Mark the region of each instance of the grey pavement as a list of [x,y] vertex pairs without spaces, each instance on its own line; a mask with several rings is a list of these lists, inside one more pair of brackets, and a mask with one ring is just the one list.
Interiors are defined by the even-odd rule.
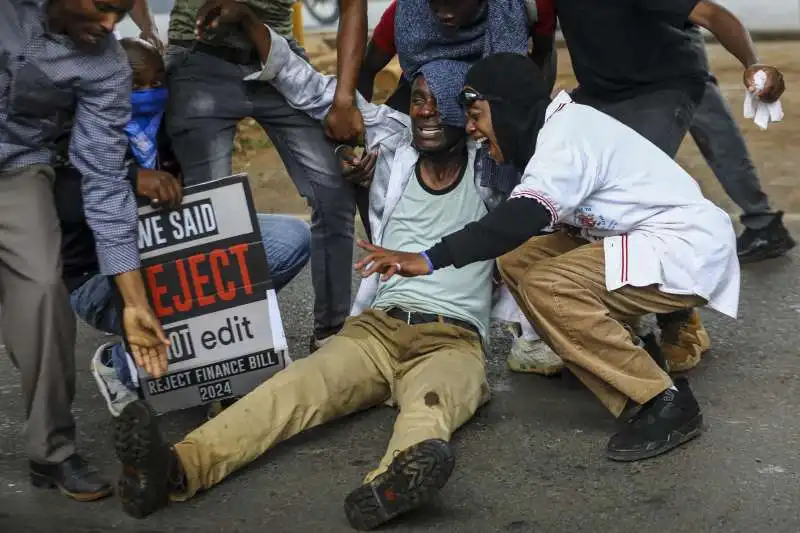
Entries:
[[[640,533],[644,531],[793,533],[800,530],[800,349],[800,275],[800,251],[790,257],[743,268],[741,317],[737,322],[709,312],[705,316],[714,347],[690,378],[705,412],[707,433],[670,455],[636,464],[617,464],[604,459],[603,451],[616,422],[574,378],[543,378],[508,373],[503,360],[510,340],[496,328],[488,369],[494,399],[454,437],[457,469],[436,503],[383,529],[400,532],[547,532]],[[115,498],[89,504],[72,502],[52,491],[33,490],[28,483],[21,436],[22,416],[18,376],[6,357],[0,362],[0,532],[224,532],[334,533],[350,531],[342,509],[343,498],[380,459],[395,417],[392,408],[380,407],[318,429],[285,443],[214,489],[187,503],[175,505],[142,521],[125,516]],[[75,405],[81,450],[105,473],[112,477],[118,470],[111,446],[109,418],[88,370],[91,352],[104,338],[82,326],[78,346],[79,388]],[[304,356],[310,329],[311,293],[307,270],[278,296],[293,356]],[[162,416],[166,436],[174,440],[203,421],[205,412],[196,410]],[[791,223],[796,234],[800,234],[800,222]]]

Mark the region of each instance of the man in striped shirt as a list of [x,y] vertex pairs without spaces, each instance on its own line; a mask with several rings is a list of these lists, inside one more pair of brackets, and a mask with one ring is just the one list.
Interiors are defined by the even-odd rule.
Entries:
[[61,235],[53,195],[55,142],[71,118],[74,122],[68,156],[82,175],[82,189],[86,218],[94,234],[100,273],[113,277],[124,301],[123,326],[136,361],[156,378],[166,370],[166,338],[149,305],[139,269],[137,210],[125,160],[127,140],[123,129],[130,116],[131,71],[119,45],[111,34],[115,25],[131,8],[132,0],[17,0],[0,2],[0,244],[0,286],[3,334],[11,358],[20,371],[26,414],[26,437],[32,483],[41,487],[57,486],[65,495],[84,502],[109,496],[111,489],[75,450],[75,423],[70,410],[75,390],[75,321],[61,277]]

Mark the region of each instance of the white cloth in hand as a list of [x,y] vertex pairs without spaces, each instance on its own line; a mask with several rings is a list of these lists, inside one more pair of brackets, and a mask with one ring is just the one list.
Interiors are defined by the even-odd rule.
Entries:
[[[755,124],[762,130],[766,130],[770,122],[778,122],[782,120],[784,115],[782,106],[779,100],[772,103],[765,103],[753,93],[746,91],[744,103],[744,117],[750,119],[754,119]],[[754,80],[756,92],[762,91],[766,83],[767,76],[764,71],[760,70],[754,74]]]

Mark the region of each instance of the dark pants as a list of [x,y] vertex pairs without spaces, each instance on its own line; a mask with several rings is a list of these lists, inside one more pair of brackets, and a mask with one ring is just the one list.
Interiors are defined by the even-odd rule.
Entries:
[[242,65],[205,53],[171,44],[167,52],[168,84],[171,96],[167,112],[167,128],[178,160],[181,165],[185,184],[191,185],[232,174],[233,143],[239,121],[246,117],[252,117],[263,127],[272,141],[301,196],[305,198],[311,208],[311,275],[315,295],[314,310],[314,329],[319,339],[339,330],[350,312],[354,221],[354,188],[343,180],[338,162],[320,124],[304,113],[293,109],[279,92],[267,83],[245,82],[243,78],[260,70],[258,62]]
[[691,126],[697,105],[686,92],[675,89],[663,89],[634,97],[626,100],[615,102],[600,101],[583,95],[579,92],[575,95],[575,101],[581,104],[589,105],[611,116],[634,130],[660,148],[671,157],[674,158],[683,139]]
[[[762,229],[771,223],[777,215],[770,206],[768,197],[764,192],[744,139],[729,106],[725,101],[716,81],[712,78],[708,81],[704,95],[695,113],[690,133],[710,168],[727,194],[742,211],[741,221],[744,226],[753,229]],[[693,43],[704,60],[706,69],[709,67],[704,38],[699,30],[692,30]]]

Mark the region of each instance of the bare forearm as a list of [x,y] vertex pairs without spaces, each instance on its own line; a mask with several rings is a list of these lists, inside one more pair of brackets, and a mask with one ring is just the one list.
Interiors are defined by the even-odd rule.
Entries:
[[340,16],[338,32],[337,52],[338,84],[335,97],[337,103],[349,105],[354,102],[355,94],[359,81],[359,74],[365,54],[367,38],[367,0],[339,0],[340,8]]
[[126,307],[149,307],[149,304],[141,271],[137,269],[114,276],[114,280],[121,294]]
[[130,14],[132,20],[140,30],[142,32],[153,32],[154,22],[151,16],[147,0],[134,0],[134,4]]
[[690,21],[709,30],[728,51],[741,62],[743,66],[747,68],[759,62],[755,47],[749,33],[738,18],[724,7],[707,1],[701,1],[690,14]]

